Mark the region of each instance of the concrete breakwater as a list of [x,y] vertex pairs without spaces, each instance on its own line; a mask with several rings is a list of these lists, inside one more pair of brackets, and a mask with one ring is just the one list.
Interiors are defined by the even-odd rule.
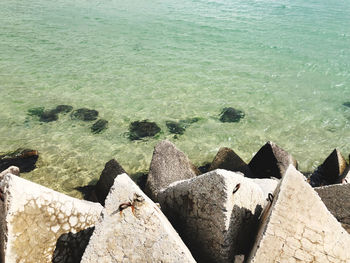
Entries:
[[188,157],[168,141],[162,141],[155,147],[148,174],[140,177],[136,184],[116,160],[109,161],[95,186],[90,186],[86,192],[87,201],[72,198],[21,178],[18,167],[11,167],[0,173],[0,257],[2,263],[13,262],[350,262],[350,227],[350,177],[349,166],[339,151],[334,150],[314,172],[306,176],[297,170],[297,161],[287,152],[272,142],[267,142],[247,164],[230,148],[221,148],[211,163],[199,169],[192,164]]

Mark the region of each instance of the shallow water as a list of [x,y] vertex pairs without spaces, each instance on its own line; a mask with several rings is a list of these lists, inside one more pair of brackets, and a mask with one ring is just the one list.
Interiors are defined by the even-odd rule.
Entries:
[[[115,157],[130,174],[148,169],[154,145],[161,139],[170,139],[198,165],[211,160],[221,146],[231,147],[247,162],[267,140],[274,141],[295,156],[304,171],[312,170],[337,146],[346,157],[350,152],[350,108],[341,105],[350,99],[350,1],[331,2],[324,0],[247,1],[167,0],[150,2],[142,0],[129,1],[111,0],[104,1],[64,0],[51,1],[37,0],[1,0],[0,6],[0,151],[6,152],[21,147],[39,149],[40,157],[35,171],[22,175],[26,178],[74,196],[80,196],[74,187],[85,185],[98,178],[106,162]],[[75,109],[85,107],[98,110],[101,117],[109,121],[109,128],[101,134],[92,134],[90,130],[91,122],[73,121],[69,115],[61,115],[57,122],[42,123],[36,118],[27,115],[27,109],[40,106],[50,109],[59,104],[71,104]],[[127,134],[130,122],[145,119],[157,122],[163,132],[156,138],[131,142]],[[176,140],[164,124],[168,120],[178,120],[200,116],[200,121],[191,125]],[[238,123],[220,123],[219,118],[220,109],[231,106],[245,111],[245,118]]]

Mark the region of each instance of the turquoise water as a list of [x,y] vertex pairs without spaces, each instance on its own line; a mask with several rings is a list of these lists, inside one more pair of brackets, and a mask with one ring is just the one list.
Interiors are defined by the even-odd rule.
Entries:
[[[0,0],[0,151],[9,151],[21,147],[38,149],[40,153],[37,169],[22,176],[73,196],[80,196],[74,187],[84,185],[98,178],[106,162],[115,157],[130,174],[148,169],[154,145],[161,139],[170,139],[198,165],[211,160],[221,146],[232,147],[246,162],[268,140],[274,141],[296,157],[303,171],[314,169],[337,146],[346,157],[350,152],[350,109],[341,104],[350,100],[350,1],[302,0],[269,1],[199,0],[126,1],[70,0]],[[68,104],[76,108],[85,107],[98,110],[101,117],[109,121],[109,127],[105,132],[95,135],[90,132],[91,123],[70,120],[69,115],[61,116],[57,122],[42,123],[26,114],[29,108],[41,106],[50,109],[59,104]],[[145,119],[157,122],[163,132],[156,138],[131,142],[127,135],[130,122]],[[175,139],[164,124],[168,120],[178,120],[200,116],[200,121],[191,125],[184,134]],[[245,118],[238,123],[221,123],[218,118],[221,108],[231,106],[245,111]]]

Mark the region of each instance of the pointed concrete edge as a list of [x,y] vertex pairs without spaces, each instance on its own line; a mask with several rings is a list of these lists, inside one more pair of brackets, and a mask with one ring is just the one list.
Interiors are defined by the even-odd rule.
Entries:
[[93,263],[98,262],[195,262],[190,252],[170,223],[155,203],[141,191],[139,187],[133,182],[127,174],[122,174],[117,176],[106,200],[104,209],[101,217],[95,228],[94,232],[85,251],[81,262],[85,263],[89,262]]
[[350,236],[341,226],[328,210],[317,194],[307,182],[305,182],[303,175],[290,165],[275,192],[272,205],[266,210],[261,218],[261,226],[255,244],[246,262],[256,262],[260,263],[271,262],[350,262]]
[[251,240],[255,235],[257,221],[265,201],[263,190],[252,179],[244,177],[243,174],[221,169],[217,169],[194,178],[173,183],[167,188],[159,192],[159,201],[163,210],[188,246],[198,262],[231,262],[236,253],[245,253],[250,250],[251,245]]
[[150,166],[149,172],[144,190],[147,195],[151,197],[152,200],[157,201],[157,196],[159,191],[163,188],[168,187],[170,184],[179,180],[183,180],[193,178],[200,174],[200,171],[193,164],[186,154],[177,148],[175,144],[167,140],[163,140],[155,145]]
[[0,250],[2,262],[36,262],[51,262],[56,243],[61,235],[69,232],[74,233],[93,226],[98,219],[102,210],[102,205],[73,198],[45,187],[11,174],[5,174],[0,182],[0,189],[3,197],[0,201]]

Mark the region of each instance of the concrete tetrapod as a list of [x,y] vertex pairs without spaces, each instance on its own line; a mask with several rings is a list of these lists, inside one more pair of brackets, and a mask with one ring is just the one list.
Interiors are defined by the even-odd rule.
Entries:
[[250,179],[245,177],[240,173],[218,169],[191,179],[174,183],[158,194],[159,199],[162,209],[191,251],[198,262],[232,262],[235,255],[248,253],[249,252],[256,233],[258,217],[265,201],[262,189]]
[[255,243],[247,262],[265,263],[266,262],[319,262],[317,263],[336,262],[342,263],[350,262],[350,236],[328,210],[317,194],[305,180],[303,175],[290,165],[275,192],[275,196],[271,205],[262,213],[260,229]]
[[174,229],[155,203],[150,200],[129,177],[126,173],[116,176],[114,183],[106,200],[104,209],[99,222],[96,226],[93,234],[83,256],[81,263],[134,262],[147,262],[151,263],[156,262],[170,263],[175,262],[184,263],[191,262],[195,262],[190,252]]
[[1,194],[0,207],[0,261],[4,263],[21,262],[51,262],[56,247],[56,243],[62,234],[69,233],[75,233],[93,226],[98,219],[103,207],[99,204],[81,200],[70,197],[24,179],[12,174],[5,174],[0,181],[0,190]]
[[328,209],[341,224],[344,228],[350,235],[350,184],[338,184],[334,185],[313,188],[318,194]]
[[145,192],[154,200],[157,201],[157,195],[159,191],[174,182],[181,180],[189,179],[197,176],[200,172],[191,162],[185,154],[178,149],[176,147],[174,144],[167,140],[163,140],[155,146],[148,176],[145,188]]

